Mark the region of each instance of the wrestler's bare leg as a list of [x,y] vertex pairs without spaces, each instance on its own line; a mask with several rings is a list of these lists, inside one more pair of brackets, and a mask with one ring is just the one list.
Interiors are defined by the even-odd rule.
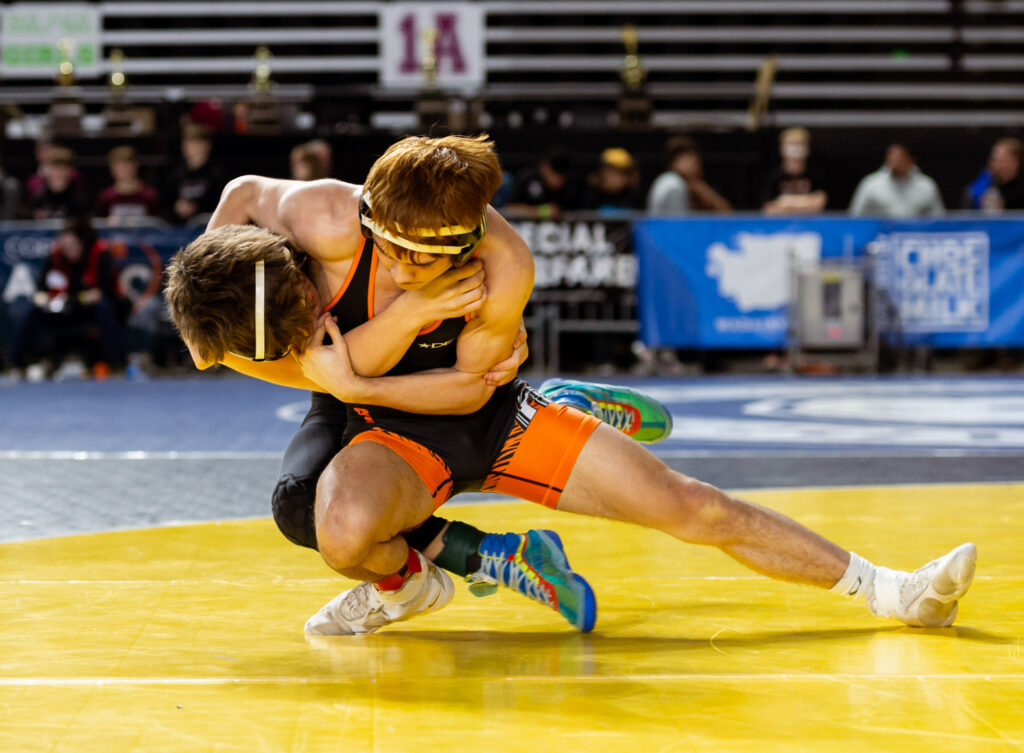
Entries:
[[408,545],[400,533],[422,523],[433,511],[434,501],[416,472],[394,451],[376,442],[368,441],[350,445],[338,453],[323,472],[317,486],[315,517],[319,549],[326,563],[341,574],[359,580],[378,580],[399,571],[408,558]]
[[414,469],[394,451],[373,441],[365,441],[350,445],[337,454],[322,474],[318,483],[315,516],[319,549],[326,563],[340,573],[363,582],[335,597],[307,621],[304,631],[310,635],[347,635],[371,633],[383,626],[443,607],[452,597],[454,590],[450,576],[412,548],[400,533],[425,520],[433,510],[434,501]]
[[958,599],[964,595],[973,577],[977,551],[972,544],[964,544],[911,574],[877,567],[778,512],[733,497],[712,486],[671,470],[655,456],[605,425],[598,426],[580,454],[559,501],[558,509],[636,523],[666,532],[686,542],[715,546],[751,569],[777,579],[813,585],[865,599],[873,614],[895,618],[913,626],[948,627],[956,617]]
[[829,588],[839,580],[849,563],[849,553],[781,513],[733,497],[710,485],[672,470],[651,453],[614,430],[602,425],[597,428],[582,450],[559,501],[557,509],[637,523],[666,532],[686,542],[716,546],[748,567],[771,577]]
[[[322,635],[372,632],[388,623],[439,608],[450,600],[453,589],[450,577],[421,554],[437,556],[438,542],[432,542],[423,553],[412,552],[401,532],[423,521],[434,509],[434,500],[416,471],[400,455],[373,440],[351,444],[332,460],[318,482],[315,520],[320,551],[326,563],[340,573],[366,582],[337,596],[307,622],[306,633]],[[532,529],[524,534],[490,534],[482,538],[477,553],[480,570],[469,578],[471,592],[481,595],[502,584],[558,612],[579,630],[592,630],[596,617],[596,604],[590,584],[572,571],[557,533]]]

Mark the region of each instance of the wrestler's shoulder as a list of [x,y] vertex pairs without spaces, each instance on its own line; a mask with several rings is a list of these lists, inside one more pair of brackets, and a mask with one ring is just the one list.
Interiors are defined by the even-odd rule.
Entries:
[[333,179],[321,179],[310,181],[292,181],[284,198],[284,202],[289,210],[311,215],[315,214],[329,218],[343,216],[356,215],[361,187]]
[[351,257],[360,244],[361,236],[359,227],[357,206],[360,187],[332,179],[305,182],[295,187],[283,201],[282,218],[297,242],[304,250],[323,261],[339,260]]

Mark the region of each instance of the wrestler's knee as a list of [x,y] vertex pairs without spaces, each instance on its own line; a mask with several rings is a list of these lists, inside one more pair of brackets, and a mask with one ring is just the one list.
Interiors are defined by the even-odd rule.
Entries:
[[326,563],[335,570],[342,571],[360,567],[367,556],[372,546],[378,539],[377,518],[367,506],[357,490],[325,484],[322,479],[317,488],[315,530],[319,550]]
[[316,478],[298,477],[289,474],[280,477],[272,495],[272,508],[274,520],[282,534],[291,542],[300,546],[317,549],[317,539],[314,515],[317,482]]
[[737,511],[728,496],[712,485],[681,474],[674,474],[678,505],[674,521],[675,535],[684,540],[692,543],[719,544],[730,539],[735,529]]
[[629,514],[620,515],[623,519],[661,530],[689,543],[712,544],[724,536],[729,536],[731,511],[728,504],[729,498],[713,486],[667,468],[647,478],[642,495],[629,494]]

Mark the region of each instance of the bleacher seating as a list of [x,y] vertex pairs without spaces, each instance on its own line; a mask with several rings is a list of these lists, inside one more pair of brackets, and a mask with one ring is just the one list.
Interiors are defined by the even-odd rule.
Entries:
[[[587,0],[484,1],[487,83],[479,94],[497,126],[512,110],[529,115],[538,107],[573,111],[580,126],[590,122],[588,112],[603,113],[619,96],[623,49],[621,29],[627,23],[636,25],[642,64],[648,71],[656,126],[725,128],[745,125],[756,72],[768,54],[778,55],[778,72],[767,125],[938,125],[1015,126],[1024,120],[1024,52],[1024,2],[1017,0]],[[243,94],[252,72],[255,47],[269,46],[279,95],[328,103],[333,113],[346,110],[364,115],[409,112],[416,92],[384,93],[378,84],[378,16],[382,3],[358,1],[178,0],[120,1],[102,1],[104,55],[117,47],[125,52],[124,65],[136,101]],[[3,99],[28,109],[44,107],[48,93],[35,81],[7,80]],[[86,101],[99,102],[108,95],[102,79],[82,81]]]

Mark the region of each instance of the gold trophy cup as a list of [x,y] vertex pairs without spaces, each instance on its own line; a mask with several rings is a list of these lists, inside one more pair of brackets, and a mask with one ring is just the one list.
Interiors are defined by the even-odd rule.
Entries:
[[622,27],[622,39],[626,53],[620,75],[623,87],[618,106],[619,121],[621,127],[645,127],[649,125],[652,109],[652,103],[646,91],[647,70],[643,66],[638,53],[638,34],[636,28],[632,23]]

